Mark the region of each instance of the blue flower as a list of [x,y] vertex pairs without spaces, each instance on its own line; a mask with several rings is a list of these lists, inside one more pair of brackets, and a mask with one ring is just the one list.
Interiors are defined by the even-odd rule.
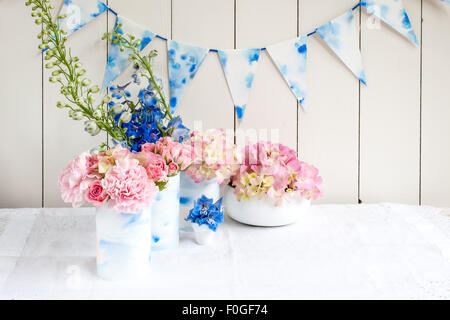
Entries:
[[183,125],[182,120],[180,116],[176,116],[169,122],[167,127],[174,141],[180,142],[180,143],[189,138],[190,132],[188,128]]
[[190,211],[185,221],[190,221],[199,225],[207,225],[212,231],[216,231],[219,224],[224,221],[224,216],[222,208],[222,197],[215,203],[213,203],[213,199],[208,198],[203,194],[196,202],[194,206]]
[[118,86],[111,85],[109,89],[112,97],[116,99],[121,99],[124,97],[131,97],[131,93],[125,89],[130,85],[131,82],[130,82],[123,86],[116,85]]

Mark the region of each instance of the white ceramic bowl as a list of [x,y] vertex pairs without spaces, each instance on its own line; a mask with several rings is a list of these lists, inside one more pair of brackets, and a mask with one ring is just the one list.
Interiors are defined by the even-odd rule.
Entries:
[[224,211],[233,219],[242,223],[254,226],[264,226],[268,227],[275,226],[281,226],[294,223],[302,216],[306,214],[311,204],[311,200],[307,200],[301,197],[297,194],[293,194],[288,201],[283,201],[283,203],[277,206],[274,205],[272,200],[266,196],[260,200],[256,199],[238,201],[233,188],[227,187],[224,196]]

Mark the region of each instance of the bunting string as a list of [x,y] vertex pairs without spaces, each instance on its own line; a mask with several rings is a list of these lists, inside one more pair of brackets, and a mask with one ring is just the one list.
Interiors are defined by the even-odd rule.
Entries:
[[[116,16],[115,27],[121,26],[118,31],[124,34],[131,34],[141,41],[141,46],[137,49],[142,50],[156,37],[167,42],[170,102],[171,112],[175,112],[178,105],[209,52],[216,52],[221,64],[238,119],[243,120],[253,82],[256,73],[261,52],[265,49],[304,111],[307,104],[306,75],[308,44],[308,38],[316,34],[348,68],[360,82],[366,85],[366,76],[363,66],[354,14],[355,10],[362,7],[370,14],[375,16],[415,45],[419,43],[403,4],[401,0],[362,0],[342,15],[315,29],[306,35],[261,48],[223,50],[192,45],[166,38],[138,25],[122,16],[100,0],[65,0],[60,14],[66,13],[66,18],[60,21],[62,28],[70,35],[106,11],[110,12]],[[120,51],[116,44],[111,43],[104,78],[103,89],[107,88],[130,64],[128,57],[129,53]],[[450,5],[450,0],[438,0],[445,4]]]

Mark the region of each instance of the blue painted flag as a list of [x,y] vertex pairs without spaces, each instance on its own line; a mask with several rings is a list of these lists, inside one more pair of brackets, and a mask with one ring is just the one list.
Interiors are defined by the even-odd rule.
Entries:
[[[123,72],[127,67],[131,63],[129,59],[130,49],[125,49],[124,51],[120,51],[120,43],[111,43],[110,46],[103,84],[103,90]],[[118,33],[125,35],[133,35],[136,40],[142,40],[137,48],[141,51],[154,39],[155,35],[154,33],[121,16],[117,16],[115,27]],[[121,28],[117,28],[120,24]]]
[[218,53],[224,72],[235,107],[236,113],[240,121],[243,118],[246,108],[255,73],[256,71],[261,51],[261,49],[234,50],[218,50]]
[[174,113],[175,110],[195,75],[206,57],[209,49],[182,43],[174,40],[168,40],[168,60],[170,103],[171,112]]
[[316,30],[319,35],[326,43],[345,64],[355,75],[362,83],[366,85],[366,79],[362,63],[361,53],[359,49],[359,38],[352,9],[348,11],[348,12],[318,28]]
[[305,36],[298,38],[283,42],[267,47],[268,52],[277,67],[293,93],[304,110],[306,110],[306,80],[307,58],[307,37]]
[[364,0],[360,2],[362,6],[366,7],[368,13],[372,14],[379,18],[409,40],[418,46],[419,43],[403,4],[401,0]]
[[59,16],[64,15],[68,16],[65,19],[59,20],[59,24],[62,30],[66,31],[68,35],[78,30],[83,27],[92,20],[97,17],[108,9],[106,5],[102,2],[98,0],[65,0],[63,5],[60,11]]

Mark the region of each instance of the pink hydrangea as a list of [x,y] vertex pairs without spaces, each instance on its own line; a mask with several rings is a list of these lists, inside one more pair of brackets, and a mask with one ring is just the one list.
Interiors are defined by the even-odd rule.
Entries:
[[91,156],[89,152],[84,152],[71,161],[64,169],[59,179],[58,184],[63,201],[67,203],[72,203],[73,207],[79,207],[85,202],[85,195],[91,182],[97,179],[98,175],[94,171],[96,166],[95,159]]
[[202,132],[192,132],[190,139],[185,143],[191,145],[195,158],[193,163],[186,172],[196,183],[206,180],[216,179],[220,183],[227,181],[235,173],[239,170],[242,159],[242,154],[237,146],[233,142],[233,137],[228,137],[224,130],[214,129],[210,129]]
[[256,198],[260,199],[266,195],[273,200],[276,205],[280,204],[283,200],[287,200],[289,195],[295,192],[305,199],[316,199],[322,195],[322,191],[320,187],[322,180],[318,175],[318,170],[313,166],[300,161],[297,156],[295,151],[287,147],[280,144],[273,144],[269,142],[260,142],[247,145],[245,149],[245,160],[236,174],[232,178],[232,184],[235,188],[235,193],[239,199],[243,199],[248,200],[252,198]]
[[150,205],[155,199],[158,189],[153,181],[150,180],[144,167],[140,165],[138,159],[128,158],[124,158],[116,161],[116,165],[109,170],[102,182],[103,187],[110,198],[109,207],[121,212],[130,213],[138,213],[145,207]]

